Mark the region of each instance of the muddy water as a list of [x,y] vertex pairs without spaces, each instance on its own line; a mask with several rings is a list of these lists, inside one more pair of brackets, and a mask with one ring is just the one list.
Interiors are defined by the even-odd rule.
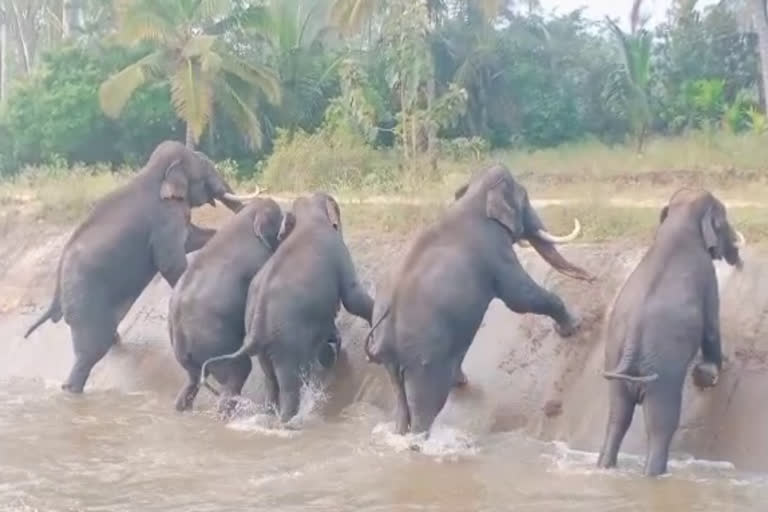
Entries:
[[677,459],[671,464],[672,475],[653,482],[638,477],[642,461],[634,457],[622,457],[622,471],[608,472],[593,470],[595,454],[572,451],[559,444],[539,442],[515,433],[498,433],[475,438],[451,427],[439,427],[433,438],[422,446],[423,454],[409,451],[407,441],[391,434],[381,410],[358,403],[331,420],[306,411],[300,431],[272,431],[263,416],[251,416],[226,426],[204,413],[181,416],[170,411],[166,400],[152,392],[128,393],[95,390],[84,397],[65,397],[50,383],[11,380],[0,386],[0,510],[45,511],[107,510],[112,511],[228,511],[234,509],[360,511],[388,510],[653,511],[707,510],[762,511],[768,498],[768,480],[763,476],[735,471],[729,464]]
[[[408,440],[391,434],[390,413],[392,398],[383,370],[365,363],[360,344],[366,331],[365,324],[344,314],[339,320],[345,350],[336,370],[306,391],[297,431],[275,429],[268,416],[246,407],[240,420],[226,426],[212,416],[212,398],[202,390],[194,414],[175,414],[171,404],[184,379],[168,348],[166,317],[169,290],[161,280],[153,282],[119,327],[123,339],[94,370],[84,396],[72,397],[58,391],[72,361],[67,326],[47,324],[26,341],[20,335],[48,301],[56,259],[67,234],[53,229],[36,237],[10,233],[0,248],[0,331],[4,348],[0,356],[0,511],[153,510],[322,510],[739,511],[765,510],[768,494],[768,323],[768,259],[760,251],[746,251],[746,270],[740,274],[719,266],[724,352],[727,359],[719,386],[701,393],[687,383],[681,427],[672,445],[671,475],[651,482],[641,477],[645,439],[640,409],[624,443],[619,472],[593,469],[607,414],[605,383],[600,376],[603,348],[599,335],[603,313],[643,250],[632,246],[567,246],[564,253],[600,276],[596,285],[575,282],[554,273],[531,251],[520,250],[521,259],[535,280],[558,293],[584,320],[584,330],[574,339],[561,341],[546,318],[514,315],[494,301],[464,363],[471,386],[451,395],[429,441]],[[365,285],[375,293],[375,284],[403,246],[401,241],[348,236]],[[261,375],[256,367],[244,392],[253,405],[262,399]],[[411,442],[421,444],[421,454],[408,450]]]

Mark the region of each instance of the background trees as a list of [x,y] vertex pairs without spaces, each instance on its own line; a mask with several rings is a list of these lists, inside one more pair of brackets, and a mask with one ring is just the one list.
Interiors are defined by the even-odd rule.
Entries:
[[453,147],[545,147],[594,137],[612,144],[632,140],[641,148],[645,137],[677,134],[689,130],[764,131],[765,74],[760,48],[768,44],[765,0],[723,1],[701,10],[695,0],[675,0],[663,24],[652,28],[641,24],[641,2],[627,2],[627,14],[634,12],[629,32],[610,21],[587,20],[580,11],[552,15],[531,1],[465,0],[0,0],[0,132],[0,167],[11,173],[22,164],[51,160],[128,162],[142,158],[157,141],[170,137],[197,144],[214,157],[257,160],[269,154],[277,137],[287,140],[295,134],[345,131],[371,147],[393,146],[403,161],[434,160],[443,149]]

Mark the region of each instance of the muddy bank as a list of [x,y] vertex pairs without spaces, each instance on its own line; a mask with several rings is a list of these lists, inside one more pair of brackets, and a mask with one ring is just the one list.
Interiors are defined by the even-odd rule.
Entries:
[[[514,315],[494,300],[464,364],[471,386],[453,394],[438,421],[478,434],[496,431],[521,430],[540,439],[566,441],[571,448],[598,451],[607,419],[607,390],[601,375],[603,348],[600,338],[602,316],[625,278],[641,256],[643,248],[619,243],[605,245],[573,245],[562,248],[565,256],[600,276],[594,285],[574,281],[552,271],[533,251],[524,249],[517,251],[531,275],[546,287],[555,290],[584,320],[584,329],[575,339],[561,340],[547,318]],[[739,273],[718,265],[721,288],[723,341],[727,362],[717,388],[700,392],[687,382],[682,425],[672,449],[698,458],[729,461],[739,469],[768,471],[768,413],[764,406],[768,389],[768,325],[768,255],[749,248],[744,255],[746,269]],[[57,259],[70,231],[42,224],[20,227],[20,223],[5,222],[0,243],[0,326],[5,346],[0,361],[0,379],[41,378],[56,386],[65,378],[72,360],[68,329],[64,323],[44,325],[26,341],[21,336],[25,328],[49,303]],[[170,288],[157,277],[134,306],[119,328],[123,341],[95,368],[86,393],[110,388],[127,392],[151,389],[171,406],[184,377],[171,354],[165,322]],[[364,322],[343,313],[339,319],[345,351],[336,373],[328,379],[330,397],[324,411],[333,416],[351,403],[362,400],[388,410],[393,402],[383,368],[366,364],[360,347],[367,328]],[[375,286],[404,248],[405,237],[350,232],[346,236],[365,286],[375,295]],[[642,453],[644,445],[643,417],[639,409],[623,447],[626,452]],[[249,398],[260,399],[261,375],[256,364],[245,391]],[[201,390],[198,407],[210,406],[211,396]],[[227,217],[209,216],[209,225]]]

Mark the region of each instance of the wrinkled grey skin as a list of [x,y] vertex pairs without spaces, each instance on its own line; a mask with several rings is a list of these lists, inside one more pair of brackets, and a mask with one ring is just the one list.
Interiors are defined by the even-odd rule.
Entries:
[[233,360],[258,356],[266,381],[268,401],[279,410],[280,420],[285,423],[295,416],[300,404],[301,378],[315,359],[323,360],[329,349],[328,339],[334,339],[334,322],[340,302],[348,312],[366,320],[370,325],[373,301],[359,283],[353,263],[343,239],[338,203],[331,197],[321,192],[294,200],[291,211],[286,213],[279,238],[280,244],[275,253],[252,280],[249,288],[245,315],[246,333],[243,347],[234,354],[209,359],[203,366],[202,379],[206,378],[209,365],[215,373],[215,366]]
[[[176,359],[187,372],[188,381],[177,396],[176,409],[182,411],[190,409],[199,390],[201,366],[209,358],[234,352],[241,347],[245,333],[244,318],[248,287],[252,279],[278,247],[277,239],[283,218],[279,205],[272,199],[258,198],[244,208],[221,228],[201,250],[182,276],[174,289],[169,308],[169,332]],[[217,365],[214,371],[215,378],[224,385],[223,398],[239,395],[252,367],[250,358],[242,358]]]
[[673,195],[668,205],[663,208],[654,241],[617,296],[604,333],[606,345],[605,377],[609,379],[610,406],[605,438],[598,462],[600,468],[614,467],[622,440],[631,423],[636,404],[643,404],[648,442],[645,475],[655,476],[666,472],[670,442],[679,424],[684,380],[687,367],[701,348],[702,360],[694,370],[694,382],[701,387],[715,385],[721,364],[718,285],[712,260],[724,258],[728,264],[741,268],[742,262],[735,243],[736,234],[728,222],[724,205],[707,191],[682,189]]
[[[174,141],[165,141],[157,146],[144,167],[130,182],[103,197],[75,231],[64,247],[57,272],[55,293],[50,308],[26,331],[25,338],[45,321],[58,322],[63,316],[71,331],[75,360],[69,376],[61,388],[74,393],[82,392],[92,368],[118,339],[117,327],[137,298],[158,271],[172,287],[187,267],[186,254],[202,247],[214,234],[216,230],[197,227],[190,222],[190,209],[208,203],[214,205],[214,200],[231,190],[206,157]],[[231,210],[238,211],[243,204],[230,200],[221,200]]]
[[512,245],[524,238],[556,269],[575,278],[590,281],[594,278],[564,259],[552,244],[539,238],[536,232],[544,226],[530,203],[526,190],[515,181],[508,169],[500,165],[485,169],[475,174],[468,184],[457,191],[455,201],[440,220],[426,230],[417,238],[391,281],[390,289],[377,296],[374,314],[375,323],[365,344],[368,360],[385,365],[396,395],[396,428],[399,433],[428,433],[436,417],[443,407],[453,385],[461,385],[467,382],[460,367],[491,300],[499,297],[511,311],[550,316],[556,323],[556,330],[564,337],[574,335],[581,322],[568,311],[562,300],[533,281],[518,261]]

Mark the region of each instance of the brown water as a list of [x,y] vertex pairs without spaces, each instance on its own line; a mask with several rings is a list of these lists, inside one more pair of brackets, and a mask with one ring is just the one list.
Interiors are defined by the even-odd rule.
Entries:
[[[339,417],[325,418],[305,409],[300,431],[271,430],[263,415],[251,416],[226,426],[204,412],[184,415],[172,412],[167,401],[150,392],[128,394],[115,391],[94,391],[80,398],[61,394],[53,383],[13,379],[0,385],[0,511],[44,511],[102,510],[107,511],[228,511],[233,509],[358,511],[397,510],[636,511],[759,511],[768,503],[768,478],[736,471],[728,465],[678,458],[671,463],[672,474],[652,482],[639,476],[642,461],[633,456],[621,458],[622,471],[594,470],[595,453],[571,451],[559,444],[539,442],[514,433],[497,433],[475,438],[448,426],[439,427],[420,453],[410,452],[407,440],[393,435],[382,411],[364,404],[351,405]],[[304,395],[320,403],[317,392]]]
[[[642,253],[642,248],[618,245],[564,247],[565,255],[599,275],[596,285],[575,282],[553,272],[532,251],[520,250],[520,258],[534,279],[561,295],[584,319],[584,330],[572,340],[559,339],[547,318],[515,315],[494,301],[464,363],[470,388],[453,393],[420,454],[407,449],[412,441],[391,434],[391,393],[383,369],[365,363],[360,344],[367,330],[363,322],[343,314],[339,319],[345,351],[335,374],[306,391],[297,431],[274,429],[267,415],[255,414],[226,425],[212,416],[212,397],[202,390],[192,414],[176,414],[172,402],[184,378],[168,347],[166,317],[169,289],[160,279],[153,282],[121,324],[123,344],[114,348],[94,371],[83,396],[70,396],[58,391],[72,361],[68,330],[64,325],[45,324],[27,341],[20,335],[50,298],[57,257],[68,234],[52,228],[32,238],[19,226],[0,247],[0,511],[137,511],[324,510],[387,511],[391,510],[638,511],[765,511],[768,497],[768,260],[760,251],[747,250],[745,271],[739,274],[719,266],[724,352],[727,359],[718,387],[701,393],[686,384],[682,423],[673,443],[669,475],[652,481],[641,477],[645,440],[640,409],[623,445],[618,471],[599,471],[594,465],[605,427],[608,394],[601,374],[603,346],[599,335],[603,312]],[[403,248],[402,241],[377,237],[348,237],[365,284],[370,290]],[[257,364],[245,390],[249,399],[260,401],[262,377]]]

